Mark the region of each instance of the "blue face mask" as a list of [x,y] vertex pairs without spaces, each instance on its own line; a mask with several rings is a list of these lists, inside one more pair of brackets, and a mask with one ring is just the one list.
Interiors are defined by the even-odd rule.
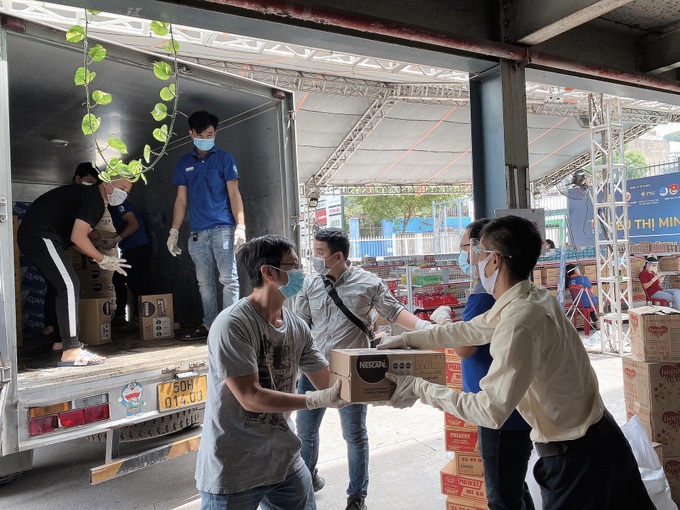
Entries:
[[272,265],[272,267],[286,273],[288,277],[288,283],[283,286],[279,286],[279,289],[285,298],[288,299],[293,297],[301,291],[305,280],[305,275],[302,269],[296,269],[284,271]]
[[462,250],[461,251],[458,258],[458,264],[463,273],[467,275],[472,276],[470,269],[470,265],[468,261],[468,254],[466,251]]
[[197,149],[204,151],[208,151],[214,147],[215,143],[215,139],[213,138],[206,139],[198,138],[193,138],[193,142]]

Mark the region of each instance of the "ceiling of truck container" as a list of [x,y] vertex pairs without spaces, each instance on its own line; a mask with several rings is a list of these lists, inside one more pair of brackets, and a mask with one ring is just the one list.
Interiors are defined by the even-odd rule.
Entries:
[[[207,66],[226,73],[247,77],[295,92],[298,168],[300,183],[315,180],[330,188],[375,185],[435,185],[471,182],[471,145],[468,76],[494,65],[478,58],[447,55],[428,49],[389,45],[374,41],[353,46],[329,27],[327,37],[306,29],[250,19],[229,24],[230,32],[215,29],[225,15],[213,1],[196,1],[192,7],[215,10],[208,18],[195,9],[181,12],[187,25],[175,24],[174,35],[180,45],[180,57],[191,65]],[[539,69],[528,69],[527,102],[530,178],[537,183],[566,169],[590,152],[590,132],[585,121],[588,92],[619,91],[624,95],[624,129],[631,140],[657,125],[680,120],[680,95],[666,92],[638,90],[583,78],[576,82],[584,88],[574,88],[571,76],[557,76]],[[618,65],[642,46],[649,53],[669,47],[680,47],[680,3],[674,0],[586,1],[580,11],[557,0],[543,3],[535,19],[514,25],[521,43],[559,54],[588,47],[594,61],[618,44]],[[103,13],[94,18],[88,29],[93,36],[158,54],[165,40],[151,34],[148,19]],[[39,2],[3,2],[0,10],[63,30],[82,18],[83,9]],[[644,62],[652,74],[677,82],[680,54],[671,48],[662,55],[648,56]],[[139,3],[141,12],[152,12],[162,4],[169,20],[183,7],[150,0]],[[475,23],[491,13],[468,9],[456,23]],[[194,96],[186,108],[210,108],[210,102]],[[398,21],[400,5],[393,11],[372,15]],[[359,9],[372,9],[367,5],[347,5],[343,10],[357,14]],[[630,49],[618,43],[625,37],[633,41]],[[327,2],[305,2],[312,10]],[[428,0],[424,3],[444,7],[447,3]],[[592,40],[602,41],[596,53]],[[463,70],[444,67],[447,61]],[[70,68],[60,80],[69,80]],[[79,5],[79,0],[62,2]],[[264,36],[278,34],[280,39]]]

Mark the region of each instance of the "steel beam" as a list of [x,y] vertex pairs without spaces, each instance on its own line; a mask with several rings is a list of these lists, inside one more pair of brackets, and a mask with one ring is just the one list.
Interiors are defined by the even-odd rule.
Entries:
[[680,22],[668,28],[661,34],[647,37],[640,41],[639,47],[639,51],[641,58],[640,71],[652,74],[660,74],[675,69],[680,68]]

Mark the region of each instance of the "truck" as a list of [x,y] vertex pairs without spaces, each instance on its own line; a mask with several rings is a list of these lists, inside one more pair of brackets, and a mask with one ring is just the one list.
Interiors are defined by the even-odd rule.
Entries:
[[[92,140],[81,133],[81,121],[85,113],[83,88],[74,86],[73,74],[83,61],[82,47],[66,42],[64,32],[3,15],[0,40],[0,483],[8,482],[31,467],[34,450],[74,439],[107,441],[103,463],[90,471],[90,483],[99,483],[196,449],[200,440],[200,427],[205,399],[208,353],[205,340],[185,342],[179,339],[141,340],[133,334],[96,347],[95,352],[108,356],[105,364],[91,367],[57,367],[55,358],[34,356],[33,340],[17,334],[19,297],[18,256],[13,247],[16,227],[12,204],[31,201],[53,187],[69,183],[78,162],[96,160]],[[177,158],[192,148],[185,117],[197,110],[208,110],[220,118],[216,145],[234,154],[240,173],[239,184],[244,203],[248,237],[274,233],[298,240],[298,197],[293,96],[290,92],[186,62],[179,62],[180,92],[174,135],[163,158],[146,176],[149,184],[135,183],[131,198],[142,214],[152,245],[152,277],[156,288],[174,297],[175,321],[187,326],[200,324],[202,313],[194,269],[187,251],[188,221],[180,228],[180,245],[186,249],[177,259],[170,256],[165,245],[171,223],[175,189],[171,182]],[[102,118],[100,132],[126,141],[130,155],[142,155],[146,143],[159,150],[151,132],[159,125],[150,114],[162,86],[154,76],[151,66],[164,57],[101,41],[109,53],[104,61],[91,65],[99,87],[112,95],[113,103],[94,112]],[[150,448],[136,449],[133,455],[121,455],[121,442],[159,437]],[[192,426],[181,438],[163,435]],[[241,277],[241,295],[247,295],[245,279]]]

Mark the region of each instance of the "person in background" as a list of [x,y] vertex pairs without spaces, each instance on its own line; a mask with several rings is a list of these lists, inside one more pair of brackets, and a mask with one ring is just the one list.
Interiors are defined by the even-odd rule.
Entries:
[[85,366],[105,363],[105,358],[84,350],[79,338],[79,321],[78,317],[79,295],[79,280],[65,251],[73,244],[85,255],[94,259],[102,269],[121,272],[130,267],[123,259],[101,254],[88,238],[88,234],[102,218],[106,205],[123,203],[133,184],[125,179],[114,182],[87,186],[72,184],[55,188],[37,198],[30,206],[18,229],[18,241],[21,251],[35,264],[55,293],[55,305],[60,341],[53,344],[52,351],[61,352],[61,360],[57,366]]
[[546,252],[553,252],[556,248],[554,241],[553,241],[550,239],[546,239],[545,242],[545,246]]
[[192,113],[188,120],[189,132],[194,144],[193,150],[179,159],[176,165],[173,182],[178,188],[174,204],[172,224],[167,242],[168,251],[175,257],[183,252],[178,246],[179,231],[188,207],[190,222],[189,252],[196,267],[196,273],[204,314],[202,324],[192,333],[186,336],[187,340],[205,337],[219,311],[215,275],[215,265],[219,273],[219,280],[223,287],[222,308],[227,308],[239,298],[239,286],[236,262],[234,254],[246,240],[243,203],[238,184],[239,177],[235,161],[231,154],[215,147],[216,130],[219,122],[216,116],[204,111]]
[[580,274],[579,266],[572,264],[567,264],[565,267],[565,289],[568,289],[570,293],[575,305],[582,308],[591,308],[590,317],[590,321],[595,329],[600,329],[599,317],[597,311],[599,303],[598,298],[592,294],[592,284],[588,277]]
[[[316,347],[307,325],[283,304],[299,292],[305,278],[292,242],[280,236],[269,235],[250,240],[238,252],[239,265],[247,272],[253,288],[252,293],[221,312],[214,322],[208,337],[208,389],[203,429],[196,465],[196,483],[201,495],[201,510],[256,510],[259,505],[266,510],[314,510],[316,506],[310,474],[300,455],[300,442],[295,435],[290,416],[291,411],[324,407],[342,407],[344,402],[340,397],[340,381],[328,389],[330,374],[328,363]],[[302,395],[294,393],[298,367],[315,386]]]
[[664,276],[657,273],[658,269],[658,259],[652,256],[647,258],[643,270],[639,273],[638,277],[646,295],[653,299],[662,299],[671,302],[669,305],[676,309],[680,310],[680,289],[663,289],[659,283],[663,281]]
[[141,216],[136,208],[127,198],[123,203],[117,206],[108,205],[108,207],[117,236],[103,240],[102,247],[107,250],[120,247],[122,257],[132,266],[127,272],[127,276],[117,272],[113,274],[113,283],[116,294],[116,310],[112,322],[112,327],[121,327],[127,324],[125,316],[129,289],[133,297],[132,311],[134,323],[138,318],[138,296],[150,294],[150,276],[151,246]]
[[[317,274],[306,279],[305,284],[296,302],[296,313],[310,326],[316,345],[327,358],[330,350],[338,348],[348,349],[369,347],[368,327],[371,323],[370,315],[373,308],[385,319],[409,330],[434,326],[428,321],[422,320],[408,311],[396,299],[383,281],[374,274],[355,266],[348,260],[350,244],[348,235],[339,228],[324,228],[315,232],[313,266]],[[368,486],[369,445],[366,426],[367,404],[352,404],[339,410],[342,433],[347,445],[349,476],[347,510],[364,510]],[[316,468],[319,451],[319,430],[326,409],[302,410],[297,413],[297,432],[302,444],[302,456],[312,475],[315,492],[323,488],[325,480],[319,476]],[[303,373],[298,384],[298,394],[313,390],[314,384]],[[365,328],[361,328],[341,310],[330,294],[335,292],[347,309]]]
[[516,408],[532,428],[531,437],[539,458],[534,468],[534,476],[541,489],[543,508],[549,510],[651,510],[655,508],[644,485],[631,447],[616,422],[606,408],[599,393],[597,378],[578,333],[548,290],[534,285],[529,278],[543,247],[540,233],[530,220],[510,215],[491,220],[482,230],[478,253],[477,270],[484,289],[497,300],[488,312],[467,322],[459,322],[423,331],[408,332],[384,340],[377,348],[451,348],[489,344],[493,361],[486,376],[480,382],[481,392],[475,393],[463,392],[429,382],[415,376],[386,374],[397,385],[390,404],[396,407],[409,407],[418,400],[452,414],[466,421],[490,428],[499,428]]
[[[487,500],[489,510],[534,510],[534,504],[528,486],[525,482],[529,460],[533,446],[530,437],[531,428],[515,408],[500,428],[478,427],[479,453],[482,458]],[[463,391],[473,393],[480,392],[480,380],[486,376],[493,361],[490,352],[490,345],[468,346],[453,348],[461,359]],[[475,277],[474,267],[471,263],[471,239],[479,239],[483,227],[491,221],[485,218],[473,222],[466,227],[461,240],[459,262],[460,269],[470,277]],[[480,280],[472,290],[466,302],[462,317],[462,321],[469,321],[491,309],[495,303],[494,296],[486,292]],[[440,325],[451,323],[451,308],[444,306],[439,308],[430,316]]]

